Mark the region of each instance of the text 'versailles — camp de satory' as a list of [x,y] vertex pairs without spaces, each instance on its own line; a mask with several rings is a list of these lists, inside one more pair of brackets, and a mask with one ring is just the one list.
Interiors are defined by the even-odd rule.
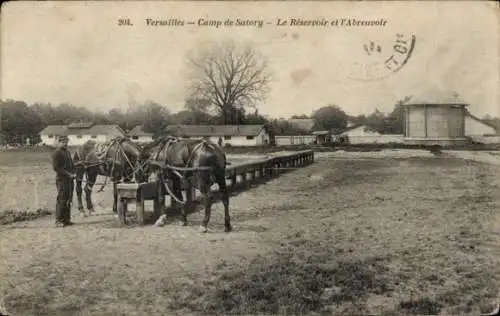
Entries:
[[232,19],[217,19],[201,18],[194,20],[189,20],[187,21],[175,18],[162,19],[158,19],[146,18],[144,23],[148,26],[177,26],[194,25],[208,27],[212,27],[216,28],[223,27],[242,26],[262,28],[264,24],[264,20],[254,19],[244,19],[240,18]]

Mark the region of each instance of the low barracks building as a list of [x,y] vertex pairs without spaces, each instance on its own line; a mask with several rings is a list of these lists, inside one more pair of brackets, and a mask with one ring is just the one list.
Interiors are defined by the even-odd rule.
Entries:
[[215,143],[219,143],[219,138],[222,142],[222,145],[238,146],[260,146],[270,144],[270,135],[265,125],[171,125],[164,130],[164,134],[179,137],[196,139],[207,138]]
[[50,125],[40,132],[41,143],[45,145],[52,146],[57,145],[60,136],[68,136],[68,146],[78,146],[83,145],[86,141],[91,140],[95,141],[97,143],[104,143],[118,136],[125,136],[125,132],[117,125],[98,125],[91,123],[73,123],[68,125]]

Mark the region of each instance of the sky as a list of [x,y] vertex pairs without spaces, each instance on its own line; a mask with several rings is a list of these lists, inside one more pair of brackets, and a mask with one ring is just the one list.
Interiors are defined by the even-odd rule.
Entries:
[[[316,109],[331,104],[337,104],[350,115],[369,114],[376,108],[385,112],[391,111],[396,102],[408,95],[418,96],[435,89],[457,93],[470,104],[470,112],[481,117],[487,114],[500,117],[499,87],[500,79],[499,11],[493,2],[381,2],[282,2],[211,2],[207,1],[123,2],[35,2],[22,1],[5,3],[1,10],[0,98],[22,100],[28,103],[43,102],[57,104],[66,102],[100,111],[128,107],[129,101],[142,102],[149,100],[164,104],[173,112],[182,110],[189,86],[187,54],[211,44],[231,39],[242,44],[250,43],[267,59],[272,77],[269,93],[265,101],[257,105],[259,113],[273,117],[289,117],[295,114],[310,114]],[[180,26],[147,26],[147,18],[155,20],[177,19],[187,21],[240,19],[263,20],[264,26],[200,26],[196,24]],[[334,26],[330,21],[348,19],[387,21],[384,26]],[[277,25],[278,19],[289,22],[291,18],[304,20],[325,19],[329,26]],[[409,42],[413,35],[415,39],[411,55],[394,52],[396,40]],[[397,72],[384,68],[384,60],[395,55],[400,65],[408,60]],[[358,69],[366,69],[370,65],[383,65],[372,74],[361,74]],[[381,48],[368,55],[363,46],[372,43]],[[119,18],[129,18],[134,26],[117,26]]]

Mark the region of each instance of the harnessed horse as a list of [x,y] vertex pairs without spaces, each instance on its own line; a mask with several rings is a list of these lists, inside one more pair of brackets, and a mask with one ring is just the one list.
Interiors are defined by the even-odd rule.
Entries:
[[73,157],[73,161],[75,166],[76,180],[76,189],[79,211],[86,215],[82,201],[82,185],[84,174],[86,177],[86,183],[84,189],[86,197],[86,206],[89,213],[95,212],[91,197],[92,189],[96,181],[98,174],[106,177],[105,181],[98,192],[102,191],[106,185],[109,177],[113,183],[113,212],[117,213],[117,196],[116,183],[122,180],[129,182],[135,179],[136,182],[144,182],[144,167],[141,161],[141,148],[126,137],[118,136],[103,144],[98,144],[94,141],[90,140],[77,149]]
[[[217,144],[205,139],[197,140],[185,139],[169,136],[159,138],[152,143],[144,147],[142,159],[148,159],[148,168],[150,172],[155,173],[162,183],[166,183],[165,187],[169,194],[179,203],[184,204],[181,191],[181,180],[191,178],[194,185],[200,192],[205,211],[205,214],[202,226],[202,231],[207,232],[211,214],[211,207],[213,203],[213,195],[210,189],[214,182],[218,184],[224,206],[225,222],[225,231],[229,232],[233,229],[230,222],[229,207],[229,194],[227,189],[225,177],[227,161],[225,153]],[[187,216],[185,207],[181,207],[183,225],[187,226]]]

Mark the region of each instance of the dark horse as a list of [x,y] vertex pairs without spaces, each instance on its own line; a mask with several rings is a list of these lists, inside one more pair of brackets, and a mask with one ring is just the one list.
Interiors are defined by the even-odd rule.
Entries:
[[117,195],[116,184],[120,181],[129,182],[135,178],[136,182],[144,182],[144,171],[141,159],[141,148],[126,137],[118,136],[103,144],[98,144],[94,141],[90,140],[77,149],[73,157],[75,167],[76,179],[76,189],[79,211],[85,214],[84,207],[82,201],[82,188],[83,176],[86,175],[86,183],[84,187],[87,209],[91,214],[94,210],[91,196],[92,190],[98,175],[106,176],[106,179],[100,190],[104,189],[109,177],[113,183],[113,212],[117,213]]
[[[182,203],[181,180],[191,179],[192,185],[200,191],[205,212],[202,228],[202,232],[207,232],[207,228],[211,214],[211,207],[213,203],[213,195],[210,188],[215,181],[218,185],[224,207],[225,221],[225,231],[229,233],[232,229],[230,221],[229,208],[229,195],[226,184],[226,169],[227,161],[225,153],[218,145],[208,140],[203,139],[199,140],[185,139],[169,136],[165,136],[157,139],[150,144],[145,146],[143,150],[143,159],[149,159],[148,170],[157,175],[159,179],[165,179],[167,190],[178,202]],[[183,225],[187,226],[187,216],[186,207],[181,207]]]

